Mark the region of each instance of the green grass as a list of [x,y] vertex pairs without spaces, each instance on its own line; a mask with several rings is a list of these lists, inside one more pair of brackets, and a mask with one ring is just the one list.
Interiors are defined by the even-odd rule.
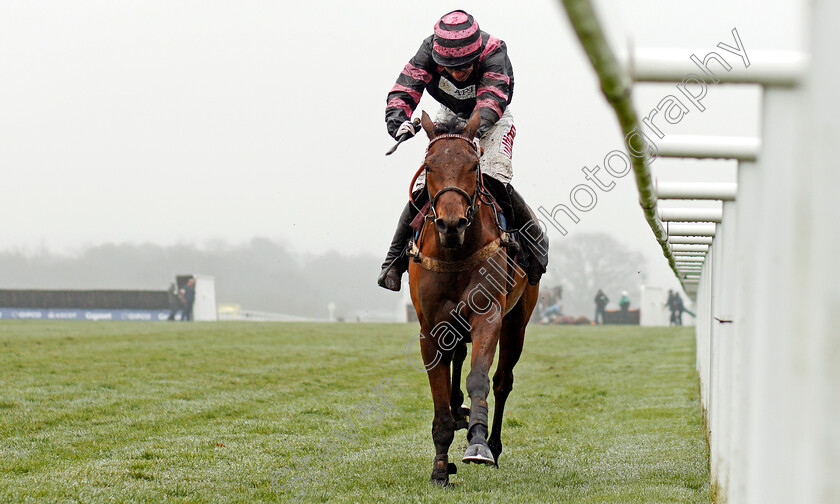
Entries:
[[[500,469],[459,463],[465,444],[465,431],[458,431],[449,455],[459,468],[448,490],[428,483],[434,452],[431,436],[432,405],[426,376],[406,364],[402,348],[417,330],[413,325],[336,324],[0,322],[0,503],[97,502],[215,503],[290,502],[305,488],[302,502],[511,503],[709,503],[709,472],[697,392],[692,329],[540,326],[530,328],[506,414]],[[388,377],[406,392],[387,387],[378,394],[373,390]],[[358,439],[349,439],[348,418],[355,423]]]

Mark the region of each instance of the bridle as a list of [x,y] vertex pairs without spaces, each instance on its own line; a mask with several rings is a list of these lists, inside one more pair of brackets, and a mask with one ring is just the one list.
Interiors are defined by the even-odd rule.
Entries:
[[[446,186],[442,188],[433,195],[430,195],[430,207],[431,213],[426,216],[426,220],[435,220],[439,217],[436,212],[436,204],[440,196],[447,192],[455,192],[465,198],[469,204],[466,214],[467,224],[469,226],[482,200],[489,205],[489,195],[484,188],[483,181],[483,177],[479,166],[476,169],[476,187],[475,192],[471,195],[461,188],[456,186]],[[452,133],[438,135],[430,141],[426,150],[427,155],[432,145],[438,140],[447,139],[459,139],[465,141],[471,146],[479,158],[481,154],[481,148],[477,140],[464,135]],[[428,168],[424,164],[417,172],[414,177],[410,189],[410,194],[411,202],[414,203],[413,194],[411,194],[411,189],[420,173]],[[429,184],[427,179],[426,187],[428,192]]]
[[[429,205],[431,212],[424,217],[426,221],[437,219],[436,204],[439,197],[446,192],[456,192],[465,198],[470,204],[466,213],[467,227],[471,224],[473,218],[482,202],[492,209],[500,235],[495,239],[474,253],[468,258],[456,261],[447,261],[427,256],[421,252],[419,243],[422,238],[422,231],[419,237],[410,241],[406,250],[409,256],[424,269],[441,273],[448,273],[465,271],[484,261],[498,251],[500,246],[507,247],[515,244],[509,239],[507,231],[501,224],[497,207],[491,195],[486,188],[483,181],[483,175],[479,165],[476,169],[476,191],[471,195],[461,188],[456,186],[446,186],[430,197]],[[430,141],[426,150],[426,155],[434,142],[444,139],[459,139],[468,143],[480,159],[482,150],[477,140],[461,134],[448,133],[437,136]],[[420,212],[413,195],[413,188],[419,175],[428,168],[425,163],[416,171],[409,188],[409,201]],[[426,184],[427,193],[429,185],[427,179]]]

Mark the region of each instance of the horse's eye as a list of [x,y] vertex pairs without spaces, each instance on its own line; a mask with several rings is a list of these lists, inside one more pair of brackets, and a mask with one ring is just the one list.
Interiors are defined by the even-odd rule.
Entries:
[[479,167],[479,163],[477,162],[471,169],[471,171],[476,171]]
[[424,164],[423,167],[426,172],[430,172],[431,170],[428,164]]

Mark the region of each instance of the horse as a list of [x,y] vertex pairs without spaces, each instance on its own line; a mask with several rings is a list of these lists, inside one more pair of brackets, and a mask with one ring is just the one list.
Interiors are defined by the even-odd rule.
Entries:
[[[421,326],[421,351],[431,390],[434,407],[432,435],[436,451],[430,481],[445,486],[449,484],[449,476],[456,473],[457,467],[447,459],[456,429],[466,428],[469,445],[462,458],[463,462],[497,466],[502,451],[501,432],[505,404],[513,384],[513,369],[521,355],[526,327],[539,296],[539,285],[530,285],[524,272],[512,259],[517,244],[510,240],[500,221],[498,208],[485,188],[479,164],[481,149],[475,139],[481,118],[474,112],[462,131],[438,132],[427,113],[422,112],[421,124],[429,140],[424,162],[417,173],[425,172],[430,206],[416,241],[410,244],[409,282],[411,299]],[[499,358],[493,379],[495,406],[492,428],[488,438],[488,396],[490,388],[489,372],[498,345]],[[472,342],[471,369],[464,382],[471,403],[468,409],[462,406],[461,369],[467,354],[467,342]]]

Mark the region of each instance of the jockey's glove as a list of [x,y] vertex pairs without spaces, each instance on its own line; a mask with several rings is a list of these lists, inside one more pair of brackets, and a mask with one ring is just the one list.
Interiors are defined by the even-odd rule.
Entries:
[[398,129],[395,134],[395,139],[400,139],[404,134],[408,134],[409,138],[414,136],[416,133],[414,125],[410,120],[407,120],[402,123]]

